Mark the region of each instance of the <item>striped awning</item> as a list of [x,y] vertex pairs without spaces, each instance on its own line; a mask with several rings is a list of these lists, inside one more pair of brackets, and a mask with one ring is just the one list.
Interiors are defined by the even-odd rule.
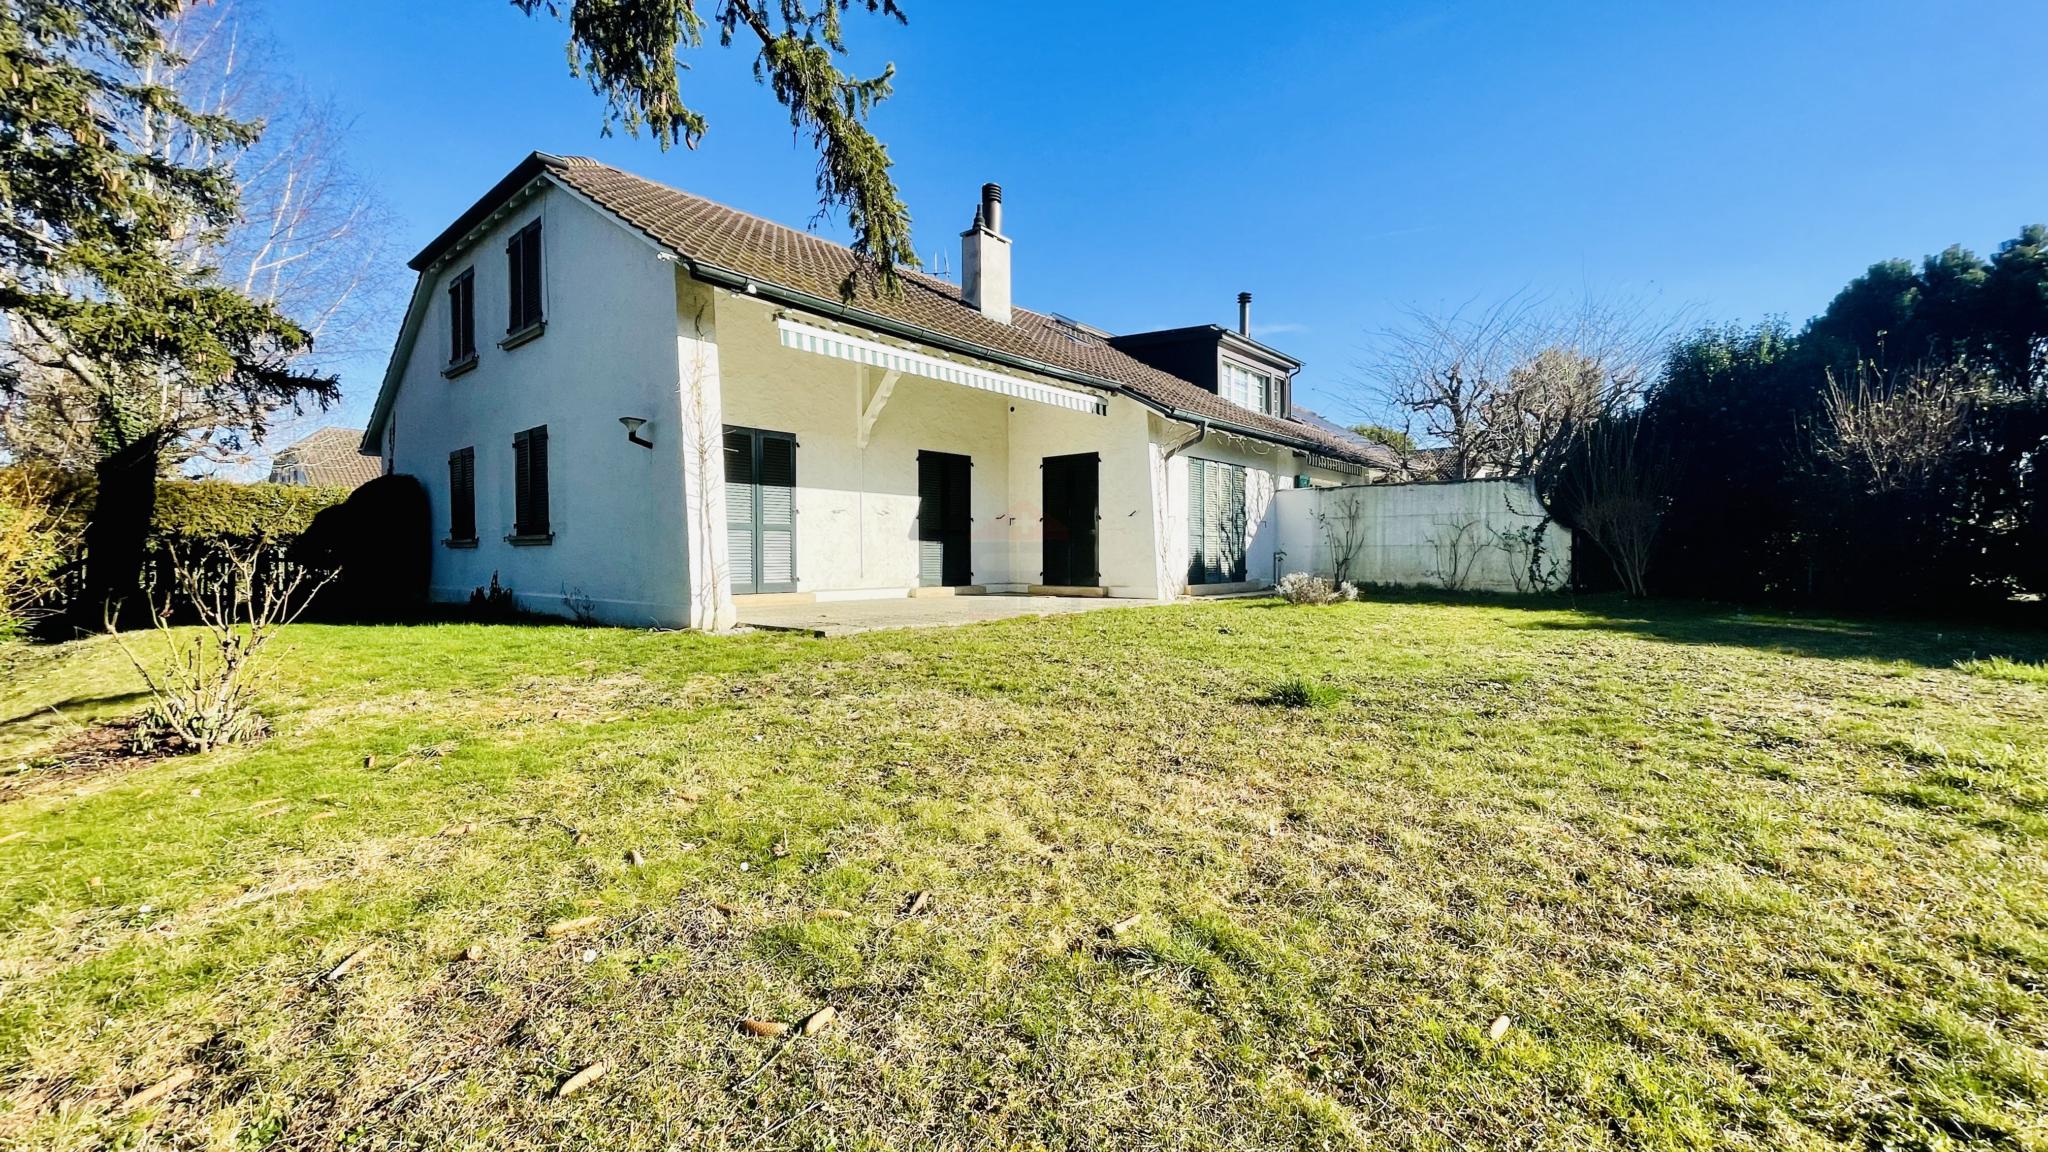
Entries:
[[910,375],[924,377],[1072,410],[1100,415],[1106,413],[1106,402],[1099,396],[1001,373],[783,318],[776,320],[782,346],[859,363]]

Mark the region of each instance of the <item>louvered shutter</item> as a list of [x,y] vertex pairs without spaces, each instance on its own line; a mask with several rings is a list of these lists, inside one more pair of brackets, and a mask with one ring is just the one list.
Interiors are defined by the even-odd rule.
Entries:
[[1226,572],[1223,578],[1228,581],[1243,581],[1246,577],[1245,529],[1246,525],[1246,470],[1239,465],[1227,469],[1227,485],[1223,521],[1227,538],[1225,542]]
[[523,312],[524,291],[523,287],[524,263],[522,256],[524,233],[517,233],[509,239],[506,246],[508,288],[507,305],[507,333],[517,332],[524,327]]
[[463,541],[476,539],[474,491],[474,448],[463,448],[449,456],[450,504],[449,534],[451,539]]
[[943,505],[945,486],[945,457],[931,452],[920,452],[918,458],[918,485],[919,507],[917,530],[918,568],[919,586],[934,587],[945,584],[944,566],[946,525]]
[[755,515],[754,438],[748,431],[727,431],[724,435],[724,472],[730,579],[732,592],[747,595],[758,590],[755,563]]
[[1205,547],[1204,542],[1204,481],[1205,461],[1191,458],[1187,462],[1187,493],[1186,508],[1188,528],[1188,581],[1192,584],[1205,583],[1204,560]]
[[522,272],[523,307],[524,325],[532,325],[543,320],[542,299],[543,278],[542,257],[542,235],[540,223],[537,221],[526,230],[522,254],[523,267]]
[[549,475],[548,452],[548,431],[544,425],[528,431],[529,451],[529,505],[527,534],[544,535],[550,532]]
[[793,590],[795,585],[795,440],[786,436],[764,435],[759,440],[759,578],[763,590]]
[[515,433],[513,445],[515,469],[515,510],[513,530],[515,535],[523,535],[527,533],[531,494],[530,449],[528,432]]

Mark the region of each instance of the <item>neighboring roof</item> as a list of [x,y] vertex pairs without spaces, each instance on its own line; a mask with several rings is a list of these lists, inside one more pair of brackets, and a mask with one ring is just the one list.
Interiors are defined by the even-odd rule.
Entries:
[[1293,415],[1299,420],[1328,434],[1347,440],[1371,458],[1371,463],[1378,467],[1398,471],[1403,468],[1403,463],[1398,454],[1386,446],[1366,438],[1297,403],[1293,408]]
[[274,454],[269,478],[272,483],[291,483],[322,487],[356,488],[382,474],[382,459],[377,456],[360,454],[358,446],[364,435],[363,429],[321,428]]
[[[1131,397],[1179,420],[1199,421],[1352,463],[1373,463],[1352,443],[1304,422],[1247,411],[1202,388],[1114,350],[1095,330],[1016,307],[1010,324],[997,323],[962,301],[956,285],[907,269],[899,270],[900,293],[890,296],[863,284],[849,302],[840,291],[856,268],[856,256],[841,245],[587,159],[533,153],[410,262],[423,273],[485,221],[499,204],[539,177],[548,178],[614,216],[681,259],[697,278],[743,287],[801,309],[947,349]],[[389,397],[381,395],[370,433],[378,432],[388,408]],[[386,377],[386,392],[395,387],[396,363]]]
[[1240,353],[1297,371],[1302,365],[1300,361],[1237,331],[1212,324],[1145,332],[1114,335],[1112,340],[1119,348],[1158,343],[1172,343],[1198,336],[1206,341],[1218,341]]

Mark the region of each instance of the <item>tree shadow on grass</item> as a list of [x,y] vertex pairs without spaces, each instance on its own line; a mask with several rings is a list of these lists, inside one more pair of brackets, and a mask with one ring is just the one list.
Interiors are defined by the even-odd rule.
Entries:
[[1742,647],[1804,657],[1909,663],[1929,667],[1951,667],[1962,661],[1999,656],[2027,663],[2048,659],[2048,606],[2025,603],[1995,615],[1886,617],[1755,608],[1677,600],[1632,600],[1616,594],[1523,596],[1421,589],[1373,589],[1365,598],[1378,603],[1434,604],[1503,609],[1527,614],[1527,619],[1511,620],[1508,626],[1532,632],[1613,632],[1687,645]]
[[31,709],[20,714],[0,719],[0,728],[9,728],[39,720],[54,724],[70,722],[87,723],[71,714],[84,713],[95,718],[109,713],[124,713],[148,699],[147,691],[138,691],[74,697]]

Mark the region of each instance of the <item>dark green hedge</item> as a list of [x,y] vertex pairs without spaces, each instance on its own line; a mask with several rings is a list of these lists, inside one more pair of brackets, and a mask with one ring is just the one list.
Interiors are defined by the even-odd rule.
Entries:
[[159,483],[152,536],[159,541],[207,541],[228,538],[267,538],[280,543],[304,534],[317,514],[348,499],[350,490],[265,483],[244,484],[215,480],[168,480]]

